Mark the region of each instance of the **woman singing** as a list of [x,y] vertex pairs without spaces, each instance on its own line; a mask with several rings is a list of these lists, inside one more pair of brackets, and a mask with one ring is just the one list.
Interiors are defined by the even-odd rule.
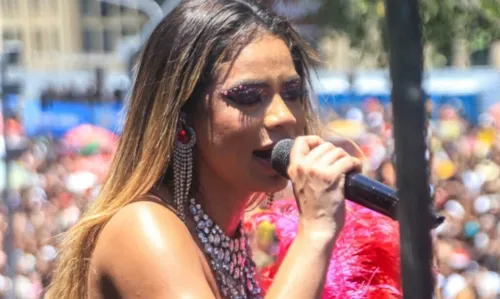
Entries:
[[[318,137],[308,95],[308,71],[315,55],[288,22],[251,0],[185,0],[157,26],[143,50],[120,142],[107,180],[98,199],[90,206],[81,221],[69,231],[63,244],[53,282],[47,292],[48,299],[77,298],[288,298],[317,298],[321,295],[333,247],[344,224],[345,212],[343,189],[344,173],[360,168],[359,160]],[[260,288],[250,249],[241,225],[245,210],[250,205],[286,187],[288,182],[271,168],[269,157],[273,145],[284,138],[295,138],[289,173],[300,212],[298,232],[272,284],[265,294]]]

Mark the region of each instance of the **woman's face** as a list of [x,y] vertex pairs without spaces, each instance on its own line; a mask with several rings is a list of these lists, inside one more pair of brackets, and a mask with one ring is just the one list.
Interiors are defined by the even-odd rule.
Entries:
[[223,64],[214,84],[206,95],[202,106],[193,117],[193,126],[197,136],[197,173],[200,177],[200,183],[221,182],[229,189],[234,188],[248,192],[276,192],[287,186],[287,180],[279,176],[271,167],[269,156],[274,143],[286,138],[293,138],[304,133],[306,123],[302,100],[304,92],[302,88],[301,79],[295,69],[291,54],[284,41],[270,34],[263,33],[242,49],[234,60]]

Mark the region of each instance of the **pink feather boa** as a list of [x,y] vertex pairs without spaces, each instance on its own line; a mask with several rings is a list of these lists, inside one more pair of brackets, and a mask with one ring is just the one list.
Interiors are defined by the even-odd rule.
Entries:
[[[345,205],[347,209],[345,225],[336,243],[328,270],[326,282],[322,298],[327,299],[339,298],[360,299],[372,299],[376,298],[393,299],[402,297],[400,275],[399,240],[399,228],[397,222],[355,204],[349,202]],[[279,242],[278,256],[275,263],[261,270],[261,280],[263,289],[266,290],[272,282],[277,271],[296,235],[298,223],[298,210],[294,200],[284,200],[275,202],[269,211],[263,211],[253,215],[246,224],[254,227],[267,220],[274,225]]]

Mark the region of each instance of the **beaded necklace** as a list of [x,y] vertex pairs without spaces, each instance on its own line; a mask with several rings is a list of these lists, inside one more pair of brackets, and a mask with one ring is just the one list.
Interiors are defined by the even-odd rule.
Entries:
[[237,238],[231,238],[224,234],[221,228],[215,224],[196,202],[195,199],[191,199],[189,206],[189,213],[196,224],[196,233],[197,237],[201,243],[204,251],[210,259],[210,264],[213,270],[222,295],[226,298],[237,299],[262,299],[261,290],[255,278],[256,274],[256,266],[252,259],[252,255],[248,240],[240,225]]

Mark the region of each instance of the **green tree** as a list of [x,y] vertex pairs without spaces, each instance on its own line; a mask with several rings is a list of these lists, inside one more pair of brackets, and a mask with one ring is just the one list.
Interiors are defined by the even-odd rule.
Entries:
[[[500,0],[420,0],[425,42],[433,46],[438,53],[444,55],[449,60],[452,55],[454,41],[458,39],[466,40],[469,53],[487,50],[492,41],[500,39]],[[384,52],[386,39],[385,12],[383,0],[353,0],[349,1],[329,0],[322,0],[322,8],[314,15],[308,16],[307,21],[315,23],[328,29],[333,29],[349,36],[353,47],[370,54]],[[377,34],[382,38],[374,38],[373,34]]]
[[496,0],[463,1],[451,0],[442,0],[438,1],[428,0],[422,1],[422,14],[424,25],[425,40],[430,43],[441,53],[448,57],[452,56],[453,46],[453,42],[457,39],[466,40],[469,53],[487,50],[492,41],[500,39],[500,1]]

